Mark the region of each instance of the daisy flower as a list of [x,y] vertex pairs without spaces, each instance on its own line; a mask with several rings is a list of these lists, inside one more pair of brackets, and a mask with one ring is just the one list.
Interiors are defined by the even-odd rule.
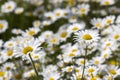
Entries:
[[3,57],[7,59],[12,59],[16,54],[13,49],[8,49],[6,50],[7,49],[3,50]]
[[12,12],[15,8],[16,7],[16,3],[13,1],[9,1],[7,2],[1,6],[1,10],[3,13],[7,13]]
[[[83,58],[78,59],[76,60],[76,64],[80,65],[81,66],[82,65],[83,66],[85,62]],[[86,65],[88,65],[88,62],[87,64],[88,61],[86,61]]]
[[65,72],[72,72],[73,70],[73,66],[68,66],[62,69],[64,73]]
[[3,65],[3,69],[6,71],[11,71],[9,70],[15,69],[15,64],[8,62]]
[[91,20],[91,24],[98,29],[103,29],[104,25],[103,19],[99,18],[95,18]]
[[76,23],[77,21],[77,17],[72,15],[73,16],[70,16],[68,20],[69,20],[70,23]]
[[58,30],[60,31],[56,34],[59,36],[60,40],[60,41],[64,41],[71,35],[65,30]]
[[19,7],[17,8],[16,8],[14,12],[16,13],[14,14],[20,14],[24,12],[24,8],[20,7]]
[[84,29],[85,25],[85,23],[75,23],[69,26],[67,31],[71,33],[76,32],[76,31]]
[[109,75],[106,75],[102,78],[105,80],[112,80],[113,79],[112,75],[108,74]]
[[60,38],[55,34],[53,35],[49,38],[48,44],[49,43],[51,45],[55,44],[59,44],[60,40]]
[[48,40],[53,34],[53,32],[51,31],[44,31],[43,33],[42,31],[41,37],[46,40]]
[[42,23],[43,26],[47,26],[51,24],[53,22],[46,20],[45,19]]
[[115,0],[101,0],[100,3],[100,4],[105,6],[112,5],[115,3]]
[[6,31],[8,27],[8,22],[4,20],[0,20],[0,33],[2,33]]
[[63,11],[62,9],[55,9],[54,12],[54,14],[56,18],[60,18],[64,16]]
[[53,12],[48,12],[44,14],[45,18],[47,18],[47,20],[55,21],[56,19],[56,18]]
[[101,53],[101,57],[104,59],[107,59],[111,57],[112,52],[109,50],[105,50],[104,52],[104,49]]
[[33,36],[37,34],[40,30],[41,29],[37,28],[31,27],[33,28],[28,28],[30,29],[26,30],[26,32],[21,35],[25,36]]
[[99,69],[95,66],[90,66],[86,67],[86,70],[85,70],[87,74],[91,76],[92,75],[96,75],[98,70]]
[[107,68],[107,70],[108,74],[112,75],[113,78],[118,77],[116,76],[120,75],[120,70],[118,66],[111,66]]
[[87,15],[89,11],[90,7],[88,4],[82,4],[78,6],[78,15],[81,15],[79,16],[83,15]]
[[36,21],[32,21],[34,22],[32,23],[34,27],[38,28],[39,26],[40,28],[41,22],[38,20],[34,20]]
[[7,40],[4,44],[4,47],[9,49],[13,49],[16,45],[16,43],[14,41],[10,40],[8,42]]
[[12,29],[12,33],[18,35],[18,34],[22,34],[24,32],[20,29],[14,29],[16,28]]
[[90,62],[90,63],[95,65],[98,66],[102,64],[105,60],[104,58],[100,57],[96,56],[98,57],[93,57],[92,61],[91,59]]
[[27,41],[22,44],[21,44],[16,48],[15,49],[16,54],[17,52],[17,56],[23,56],[23,57],[27,55],[29,53],[34,53],[34,54],[41,50],[40,46],[41,44],[41,42],[37,39],[33,38]]
[[104,19],[105,25],[107,26],[114,23],[115,17],[116,16],[111,15],[110,16],[106,16]]
[[75,34],[74,38],[75,36],[74,40],[80,43],[84,43],[88,44],[93,42],[97,42],[98,40],[99,39],[100,39],[98,32],[99,31],[91,30],[83,30],[81,31],[75,32]]

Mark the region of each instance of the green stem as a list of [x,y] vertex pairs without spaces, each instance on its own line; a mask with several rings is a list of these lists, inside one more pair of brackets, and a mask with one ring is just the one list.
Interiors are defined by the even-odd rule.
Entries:
[[87,54],[87,47],[86,45],[85,51],[84,62],[83,69],[82,76],[81,80],[84,80],[84,76],[85,68],[86,64],[85,66],[86,62],[86,58]]
[[30,53],[29,52],[29,56],[32,64],[37,77],[37,80],[40,80],[38,79],[39,77],[39,76],[36,68],[33,60]]

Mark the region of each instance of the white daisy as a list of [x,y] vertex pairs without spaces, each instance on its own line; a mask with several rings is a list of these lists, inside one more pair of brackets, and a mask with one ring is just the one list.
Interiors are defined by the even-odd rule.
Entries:
[[41,22],[39,20],[35,20],[34,22],[33,20],[33,26],[38,28],[39,26],[40,28]]
[[16,35],[21,34],[24,32],[20,29],[14,29],[16,28],[12,29],[12,33],[14,34],[18,34]]
[[74,40],[80,43],[84,43],[85,42],[86,43],[97,42],[100,37],[99,36],[98,31],[92,30],[84,30],[86,31],[83,30],[81,31],[79,31],[75,33],[75,36]]
[[33,38],[27,41],[22,44],[20,44],[16,49],[15,47],[15,52],[18,54],[15,56],[24,56],[22,57],[26,56],[25,57],[29,54],[27,53],[33,53],[33,54],[37,53],[41,50],[41,46],[40,48],[41,42],[37,39]]
[[114,23],[115,17],[116,16],[111,15],[110,16],[106,16],[104,19],[105,25],[107,26]]
[[99,18],[95,18],[91,20],[91,24],[98,29],[103,29],[104,25],[103,19]]
[[17,4],[13,1],[9,1],[7,2],[1,6],[1,11],[5,13],[7,13],[11,12],[15,9],[16,5]]
[[82,16],[83,15],[87,15],[90,9],[90,8],[89,4],[80,4],[82,5],[78,5],[78,15]]
[[112,75],[113,78],[118,77],[116,76],[120,75],[120,70],[118,66],[110,66],[106,68],[108,69],[107,70],[108,74]]
[[108,6],[109,5],[113,5],[115,2],[115,0],[100,0],[100,4],[103,5]]
[[85,25],[85,23],[75,23],[69,26],[67,31],[71,33],[73,32],[77,32],[76,31],[84,29]]
[[4,20],[0,20],[0,33],[2,33],[6,31],[8,27],[8,22]]
[[15,14],[19,14],[23,13],[24,9],[25,8],[19,7],[15,9]]
[[9,70],[15,69],[15,64],[8,62],[3,65],[3,69],[6,71],[11,71]]

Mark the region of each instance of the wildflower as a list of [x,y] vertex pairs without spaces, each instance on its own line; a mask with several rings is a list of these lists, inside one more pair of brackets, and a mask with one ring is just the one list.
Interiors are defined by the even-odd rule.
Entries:
[[82,5],[78,5],[78,15],[81,15],[79,16],[83,15],[87,15],[89,11],[90,6],[88,5],[90,4],[80,4]]
[[2,33],[6,31],[8,27],[8,22],[4,20],[0,20],[0,33]]
[[88,30],[82,31],[84,30],[80,31],[79,31],[75,33],[75,39],[74,37],[75,41],[76,41],[80,43],[86,42],[85,43],[87,44],[93,42],[97,42],[99,38],[99,36],[97,35],[99,35],[97,31],[92,30]]
[[24,12],[24,8],[20,7],[19,7],[15,9],[15,14],[20,14]]
[[84,29],[85,25],[84,23],[75,23],[71,25],[68,27],[68,32],[73,33],[71,32],[76,32],[76,31]]
[[3,13],[7,13],[12,12],[15,8],[16,7],[16,3],[13,1],[9,1],[7,2],[1,6],[1,10]]

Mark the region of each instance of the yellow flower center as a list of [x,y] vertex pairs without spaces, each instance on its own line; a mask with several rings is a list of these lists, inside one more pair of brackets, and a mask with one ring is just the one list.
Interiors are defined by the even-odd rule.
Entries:
[[5,74],[5,72],[1,71],[0,72],[0,77],[3,77]]
[[34,72],[30,72],[29,76],[30,74],[30,78],[31,77],[35,76],[35,73]]
[[51,16],[49,16],[46,18],[50,20],[51,18]]
[[97,78],[96,77],[92,77],[92,78],[89,79],[91,80],[97,80]]
[[99,61],[97,60],[93,63],[98,64],[99,64]]
[[77,52],[77,49],[72,49],[72,52]]
[[86,61],[82,60],[81,59],[80,64],[84,64],[85,62]]
[[86,9],[85,8],[81,8],[80,11],[80,12],[85,13]]
[[105,1],[104,4],[105,5],[109,5],[110,4],[109,1]]
[[67,36],[67,32],[62,32],[60,36],[63,38]]
[[119,34],[115,34],[117,35],[114,35],[114,39],[118,39],[120,37]]
[[109,19],[105,22],[109,24],[113,21]]
[[46,38],[50,38],[48,37],[51,35],[47,34],[45,36]]
[[56,80],[52,77],[50,78],[48,79],[50,80]]
[[7,56],[11,56],[13,53],[12,49],[11,51],[10,49],[7,53]]
[[109,57],[107,56],[109,55],[105,53],[103,56],[105,58]]
[[71,16],[70,20],[71,19],[73,20],[77,18],[75,16]]
[[73,68],[69,67],[67,69],[68,72],[72,71],[72,69]]
[[111,45],[111,43],[107,43],[106,45],[107,47]]
[[0,29],[3,29],[4,26],[1,22],[0,25]]
[[69,57],[74,57],[75,55],[75,53],[71,53],[70,52]]
[[35,63],[35,67],[38,68],[39,68],[40,65],[37,63]]
[[12,8],[11,5],[9,5],[5,8],[10,9]]
[[80,70],[79,69],[75,69],[75,72],[79,72]]
[[77,80],[81,80],[81,74],[80,74],[76,76]]
[[60,13],[56,13],[56,16],[60,16]]
[[101,25],[102,24],[98,23],[94,26],[99,27],[101,27]]
[[75,1],[73,0],[68,0],[68,3],[70,6],[73,5]]
[[111,80],[112,78],[112,76],[108,76],[107,79],[107,80]]
[[91,68],[87,70],[89,71],[87,72],[91,73],[95,71],[93,68]]
[[8,66],[7,65],[6,70],[9,70],[12,69]]
[[79,29],[78,27],[73,27],[72,30],[75,31]]
[[34,49],[30,46],[26,46],[23,50],[23,52],[22,50],[23,54],[27,54],[28,52],[32,52],[33,50]]
[[89,34],[85,34],[81,37],[85,40],[91,40],[92,38],[93,37]]
[[13,43],[9,43],[8,46],[13,46]]
[[37,20],[35,23],[35,26],[39,26],[40,24],[39,20],[38,22]]
[[111,65],[115,65],[119,63],[113,60],[112,59],[109,63]]
[[33,35],[35,35],[35,31],[34,30],[30,30],[29,32],[28,30],[28,34],[32,36]]
[[52,39],[51,40],[52,44],[53,43],[57,42],[57,40],[58,39],[54,38]]
[[37,59],[40,57],[38,55],[34,55],[34,58]]
[[108,71],[110,72],[109,73],[114,75],[117,74],[116,70],[112,69]]

